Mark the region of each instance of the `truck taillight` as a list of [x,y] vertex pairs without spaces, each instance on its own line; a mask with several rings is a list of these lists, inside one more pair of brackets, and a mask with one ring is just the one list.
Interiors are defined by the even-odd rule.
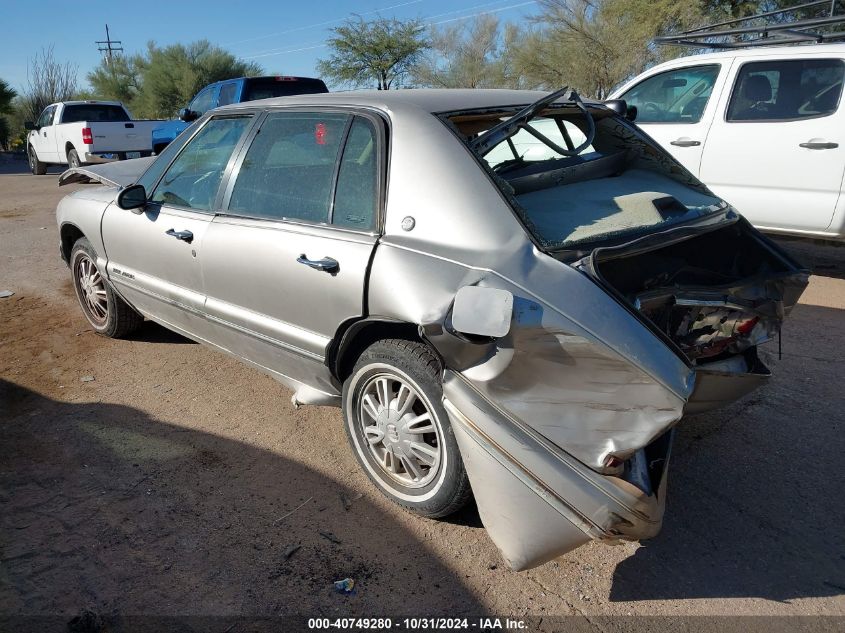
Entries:
[[92,128],[86,127],[82,129],[82,135],[83,143],[87,145],[93,144],[93,137],[91,129]]

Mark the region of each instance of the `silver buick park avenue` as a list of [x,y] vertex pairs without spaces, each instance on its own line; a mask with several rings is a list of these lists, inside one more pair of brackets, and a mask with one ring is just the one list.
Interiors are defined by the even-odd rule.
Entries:
[[487,531],[513,569],[529,569],[594,539],[611,542],[652,537],[661,527],[673,430],[684,415],[728,404],[764,383],[770,374],[757,348],[774,338],[808,282],[808,273],[709,190],[632,123],[624,102],[583,102],[575,93],[490,90],[399,90],[309,95],[253,102],[211,110],[156,157],[68,170],[59,182],[97,182],[64,197],[57,210],[62,257],[68,262],[79,303],[92,328],[108,337],[128,336],[145,318],[229,354],[275,377],[293,390],[293,403],[340,406],[350,446],[374,485],[397,504],[426,517],[448,516],[474,496]]

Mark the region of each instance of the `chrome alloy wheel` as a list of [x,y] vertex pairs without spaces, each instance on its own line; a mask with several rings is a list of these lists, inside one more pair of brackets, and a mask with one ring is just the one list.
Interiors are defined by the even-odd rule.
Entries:
[[85,253],[80,253],[75,262],[74,270],[75,280],[80,301],[88,317],[97,325],[104,325],[108,317],[108,305],[105,281],[93,261]]
[[437,476],[441,460],[441,432],[433,417],[428,405],[415,388],[394,375],[381,373],[370,378],[361,391],[358,403],[359,411],[358,416],[369,450],[380,468],[391,478],[407,488],[418,488],[426,486]]

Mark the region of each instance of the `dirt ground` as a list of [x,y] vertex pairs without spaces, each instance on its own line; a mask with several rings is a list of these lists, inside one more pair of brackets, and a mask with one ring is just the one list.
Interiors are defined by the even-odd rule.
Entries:
[[[148,322],[131,340],[107,340],[91,333],[74,299],[68,271],[58,256],[54,206],[67,190],[58,190],[55,175],[31,177],[22,162],[0,163],[0,289],[16,293],[0,300],[0,614],[57,614],[70,618],[86,610],[99,614],[228,615],[322,614],[327,615],[585,615],[588,619],[612,615],[845,615],[845,460],[843,376],[845,352],[845,249],[790,241],[784,245],[815,270],[809,288],[783,329],[783,359],[771,343],[765,353],[775,374],[770,384],[728,409],[682,421],[673,457],[667,513],[662,533],[651,541],[614,547],[591,544],[532,571],[517,573],[507,570],[472,507],[445,521],[431,521],[407,514],[381,497],[360,471],[345,440],[338,409],[291,407],[290,392],[268,377]],[[357,591],[348,597],[332,591],[332,581],[354,577]]]

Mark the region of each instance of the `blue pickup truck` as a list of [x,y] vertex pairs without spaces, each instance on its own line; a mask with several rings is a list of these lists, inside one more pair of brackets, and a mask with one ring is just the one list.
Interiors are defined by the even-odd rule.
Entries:
[[195,120],[211,109],[230,104],[269,98],[302,94],[325,93],[328,89],[322,80],[315,78],[288,76],[266,76],[264,77],[244,77],[212,83],[201,90],[191,101],[186,108],[182,109],[177,120],[168,121],[155,128],[152,133],[152,146],[157,155],[165,147]]

